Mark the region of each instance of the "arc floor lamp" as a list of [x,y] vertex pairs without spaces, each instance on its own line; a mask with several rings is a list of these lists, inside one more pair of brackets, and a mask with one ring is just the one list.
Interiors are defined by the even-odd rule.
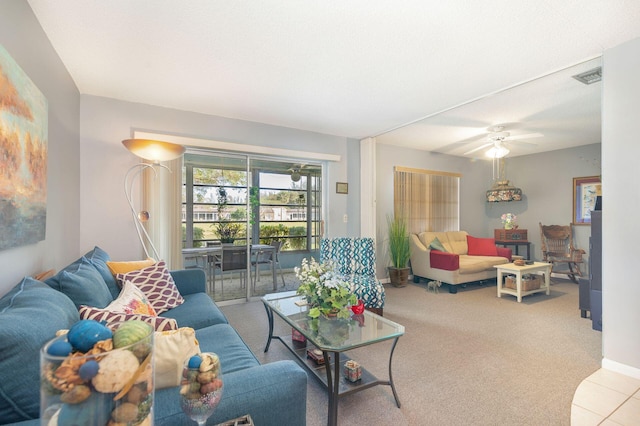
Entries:
[[131,152],[138,157],[151,162],[152,163],[139,163],[131,167],[125,175],[124,188],[127,201],[131,210],[132,216],[137,233],[144,250],[147,257],[152,257],[149,253],[145,239],[148,243],[156,260],[160,259],[158,252],[143,224],[150,219],[150,215],[148,211],[144,211],[136,212],[132,196],[134,179],[148,168],[152,169],[156,177],[158,167],[163,168],[171,172],[170,168],[165,165],[161,164],[161,162],[173,160],[182,156],[185,151],[185,147],[181,145],[167,142],[145,139],[127,139],[122,141],[123,145]]

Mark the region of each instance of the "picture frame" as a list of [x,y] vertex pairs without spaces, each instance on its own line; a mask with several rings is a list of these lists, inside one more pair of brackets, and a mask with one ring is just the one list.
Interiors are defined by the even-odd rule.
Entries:
[[348,183],[344,182],[336,182],[336,193],[339,194],[348,194]]
[[597,196],[601,196],[601,176],[588,176],[586,177],[579,177],[573,178],[573,219],[572,221],[574,225],[591,225],[591,211],[594,211]]

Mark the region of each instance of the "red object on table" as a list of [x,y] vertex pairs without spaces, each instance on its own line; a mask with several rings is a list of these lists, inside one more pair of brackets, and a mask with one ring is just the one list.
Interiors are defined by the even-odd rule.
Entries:
[[359,300],[357,305],[352,306],[351,309],[352,310],[354,314],[358,315],[363,313],[365,308],[363,300]]

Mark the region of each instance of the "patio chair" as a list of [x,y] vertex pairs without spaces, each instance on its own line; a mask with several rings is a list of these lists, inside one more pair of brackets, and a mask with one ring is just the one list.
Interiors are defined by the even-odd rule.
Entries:
[[[280,272],[283,288],[285,284],[284,278],[279,261],[279,254],[283,244],[282,242],[275,240],[268,244],[275,248],[272,250],[259,250],[255,253],[255,257],[252,261],[252,267],[254,268],[253,283],[254,290],[256,282],[260,280],[260,269],[261,265],[270,265],[270,267],[276,266]],[[274,282],[274,288],[276,285]]]
[[229,272],[238,271],[239,273],[241,289],[245,287],[247,281],[246,277],[247,263],[247,250],[246,246],[223,246],[222,251],[221,274],[221,282],[222,280],[221,289],[223,295],[224,293],[224,276],[225,272]]

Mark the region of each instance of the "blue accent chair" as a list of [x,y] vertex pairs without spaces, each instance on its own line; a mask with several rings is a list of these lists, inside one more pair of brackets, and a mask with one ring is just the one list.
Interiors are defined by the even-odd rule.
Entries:
[[344,280],[352,284],[352,291],[358,298],[363,300],[366,308],[382,316],[385,299],[385,289],[375,275],[375,266],[376,262],[373,238],[352,238],[342,237],[333,239],[327,238],[321,240],[320,255],[321,262],[331,261],[336,265],[338,273],[342,275]]

